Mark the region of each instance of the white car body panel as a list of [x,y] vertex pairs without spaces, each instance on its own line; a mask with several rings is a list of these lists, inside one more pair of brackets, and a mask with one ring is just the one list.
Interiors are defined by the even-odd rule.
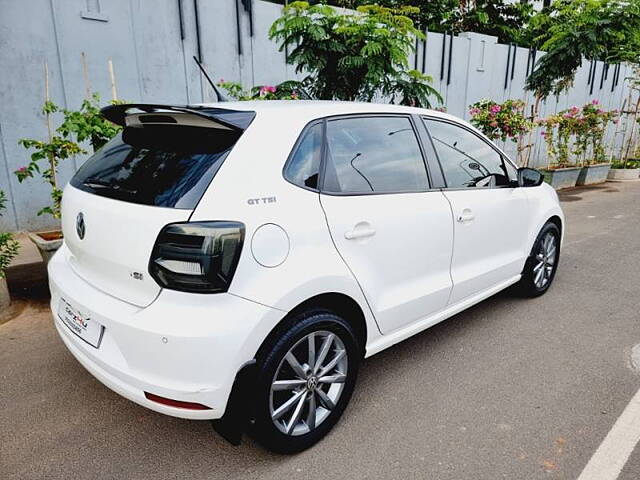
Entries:
[[[406,193],[382,195],[335,196],[323,194],[321,200],[336,247],[358,280],[384,334],[394,331],[442,309],[447,305],[452,286],[450,270],[453,235],[453,223],[449,204],[440,190],[421,193]],[[347,238],[359,234],[366,235],[358,238]]]
[[[303,127],[314,117],[306,114],[299,118],[291,118],[292,129],[283,130],[278,142],[273,141],[273,129],[269,126],[278,125],[278,117],[274,118],[267,112],[255,119],[249,131],[241,137],[194,211],[191,220],[242,219],[246,229],[243,251],[229,292],[287,312],[311,297],[325,293],[342,293],[352,298],[361,305],[368,321],[368,332],[373,333],[379,331],[361,291],[349,270],[333,246],[317,193],[305,190],[291,184],[283,179],[282,168]],[[290,245],[287,259],[276,268],[263,267],[250,253],[252,237],[257,228],[268,223],[278,225],[287,233]],[[262,146],[258,151],[255,144]]]
[[525,188],[488,188],[484,189],[446,190],[444,194],[450,202],[455,220],[455,227],[453,255],[451,266],[451,274],[454,284],[449,304],[453,305],[520,273],[529,252],[526,248],[528,244],[528,227],[531,215]]
[[[227,399],[237,372],[253,356],[270,329],[285,313],[229,294],[200,295],[195,303],[190,294],[164,289],[157,300],[145,308],[140,308],[106,294],[80,278],[69,265],[69,249],[63,245],[48,265],[54,323],[64,342],[77,359],[98,379],[120,394],[141,405],[159,412],[182,418],[205,419],[219,418],[224,413]],[[85,314],[106,327],[99,350],[80,340],[56,315],[57,307],[61,295],[68,299]],[[144,391],[183,401],[201,403],[212,410],[190,410],[166,406],[146,399]]]
[[[187,220],[192,211],[139,205],[102,197],[79,190],[70,185],[65,188],[62,205],[62,228],[65,238],[65,243],[70,252],[69,261],[76,273],[96,288],[132,304],[142,307],[150,305],[160,293],[161,288],[147,273],[150,254],[158,234],[162,227],[169,223]],[[81,240],[76,233],[76,220],[79,212],[83,212],[86,231],[85,237]],[[141,277],[133,275],[141,272]]]
[[[283,167],[304,126],[317,118],[355,113],[407,113],[458,120],[449,115],[417,108],[359,103],[286,101],[227,103],[216,107],[256,111],[256,118],[235,145],[193,211],[139,205],[92,195],[70,186],[65,189],[62,219],[65,243],[48,265],[55,325],[68,348],[95,377],[120,394],[150,409],[178,417],[198,419],[221,418],[238,370],[253,359],[265,339],[292,309],[318,294],[338,293],[352,299],[362,310],[366,324],[365,356],[370,356],[453,315],[518,281],[526,258],[541,227],[553,215],[565,223],[555,192],[547,185],[531,188],[497,189],[332,197],[295,186],[283,178]],[[151,250],[162,227],[175,221],[239,221],[245,224],[245,241],[228,293],[194,294],[162,288],[147,274]],[[102,343],[97,349],[81,341],[56,315],[61,296],[105,327]],[[192,410],[168,406],[146,399],[144,391],[173,399],[207,405],[211,410]],[[365,221],[377,232],[372,237],[347,240],[343,234]],[[255,234],[263,225],[272,224],[271,235],[278,235],[277,252],[269,252],[263,236]],[[76,217],[82,210],[87,225],[83,241],[76,236]],[[454,221],[464,208],[472,208],[476,218],[467,225]],[[260,251],[268,260],[260,263]],[[142,280],[131,275],[142,272]]]

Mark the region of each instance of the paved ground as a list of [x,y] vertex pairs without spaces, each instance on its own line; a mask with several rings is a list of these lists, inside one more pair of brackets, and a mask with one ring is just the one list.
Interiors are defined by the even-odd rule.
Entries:
[[[542,299],[522,300],[500,295],[364,362],[356,392],[344,418],[328,438],[311,450],[290,457],[269,454],[248,440],[240,447],[229,446],[212,432],[209,423],[175,419],[150,412],[117,396],[95,380],[67,352],[53,329],[42,292],[14,319],[0,326],[0,479],[62,478],[301,479],[377,478],[419,479],[575,479],[640,386],[640,376],[631,369],[630,349],[640,341],[640,184],[607,184],[602,187],[562,194],[569,225],[560,269],[553,287]],[[640,450],[635,449],[620,478],[630,480],[640,478]]]

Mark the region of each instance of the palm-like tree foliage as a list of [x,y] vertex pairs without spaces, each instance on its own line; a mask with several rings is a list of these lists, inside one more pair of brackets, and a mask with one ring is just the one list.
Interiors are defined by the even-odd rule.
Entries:
[[580,66],[584,57],[588,60],[600,60],[612,63],[627,61],[636,64],[640,63],[640,0],[557,0],[541,14],[534,17],[530,27],[535,45],[547,52],[537,63],[535,71],[527,79],[527,88],[535,92],[537,96],[544,98],[553,93],[557,95],[572,85],[577,70]]
[[270,28],[270,38],[279,41],[281,50],[288,49],[288,63],[296,65],[296,72],[308,75],[302,82],[303,88],[315,98],[370,101],[377,95],[387,95],[393,98],[406,98],[410,88],[413,100],[419,105],[429,104],[428,96],[438,93],[427,83],[428,77],[409,72],[408,58],[413,50],[416,37],[423,38],[423,34],[415,28],[413,22],[407,15],[416,12],[415,8],[407,7],[394,9],[371,5],[359,7],[356,13],[346,13],[325,5],[311,5],[307,2],[297,1],[285,7],[282,15]]

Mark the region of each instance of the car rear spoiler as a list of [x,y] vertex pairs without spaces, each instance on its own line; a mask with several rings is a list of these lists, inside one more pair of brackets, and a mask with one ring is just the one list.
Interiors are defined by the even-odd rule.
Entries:
[[108,120],[120,126],[125,126],[125,120],[127,115],[134,112],[129,112],[129,110],[136,109],[145,113],[166,112],[174,112],[187,113],[208,119],[216,122],[237,132],[242,132],[249,126],[255,117],[256,111],[233,110],[231,109],[205,106],[144,104],[117,104],[107,106],[101,109],[101,114]]

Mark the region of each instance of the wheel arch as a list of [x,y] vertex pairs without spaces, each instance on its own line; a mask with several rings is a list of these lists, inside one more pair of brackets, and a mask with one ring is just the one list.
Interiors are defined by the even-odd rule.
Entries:
[[524,253],[525,257],[524,258],[525,262],[530,255],[536,239],[541,230],[548,222],[552,223],[558,227],[560,231],[560,245],[561,247],[564,234],[565,221],[563,212],[558,205],[554,205],[552,208],[546,209],[537,216],[536,215],[537,220],[533,223],[529,238],[526,244],[526,249]]
[[559,229],[561,238],[563,237],[563,222],[559,215],[552,215],[545,223],[545,224],[549,222],[550,222],[556,225]]
[[369,331],[364,311],[358,302],[348,295],[337,292],[325,292],[313,296],[301,302],[291,309],[272,329],[262,342],[255,356],[256,359],[261,358],[265,353],[265,349],[273,343],[271,342],[289,328],[296,317],[305,312],[317,310],[318,311],[328,311],[338,315],[346,320],[353,328],[359,348],[364,358]]

